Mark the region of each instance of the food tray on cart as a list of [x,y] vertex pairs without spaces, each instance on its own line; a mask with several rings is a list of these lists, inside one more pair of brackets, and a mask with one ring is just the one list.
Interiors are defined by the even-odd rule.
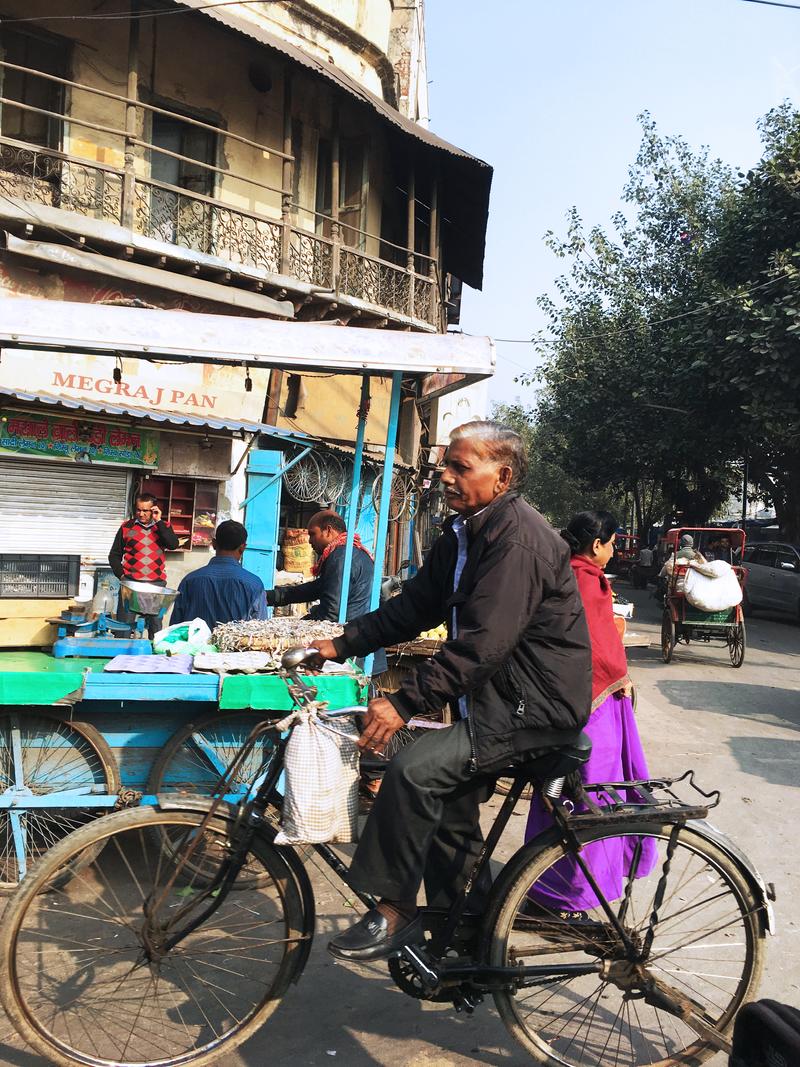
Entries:
[[443,644],[444,641],[418,638],[411,641],[395,645],[389,646],[386,649],[387,656],[393,657],[412,656],[423,658],[429,658],[438,652]]

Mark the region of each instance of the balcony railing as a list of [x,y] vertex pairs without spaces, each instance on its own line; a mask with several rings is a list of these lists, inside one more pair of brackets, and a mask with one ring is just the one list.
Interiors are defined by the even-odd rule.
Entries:
[[[104,145],[118,138],[117,154],[124,157],[124,166],[116,167],[69,152],[37,146],[0,135],[0,215],[4,198],[47,206],[119,226],[165,245],[178,246],[225,262],[233,274],[237,266],[265,271],[289,290],[293,279],[341,303],[353,302],[376,313],[442,329],[442,304],[435,260],[383,242],[402,266],[342,243],[337,219],[327,220],[334,237],[325,237],[297,225],[290,194],[255,178],[180,155],[139,138],[130,130],[100,125],[71,114],[59,117],[65,130],[77,127],[102,132]],[[157,153],[190,164],[192,172],[204,174],[215,191],[209,195],[162,182],[141,173]],[[212,130],[222,140],[226,137],[294,163],[291,157],[226,131],[138,101],[135,106]],[[33,74],[128,104],[126,98],[30,70]],[[51,112],[0,96],[0,105],[53,116]],[[243,198],[273,209],[279,217],[240,207]],[[348,224],[347,233],[363,241],[379,239]],[[0,68],[13,66],[0,60]]]

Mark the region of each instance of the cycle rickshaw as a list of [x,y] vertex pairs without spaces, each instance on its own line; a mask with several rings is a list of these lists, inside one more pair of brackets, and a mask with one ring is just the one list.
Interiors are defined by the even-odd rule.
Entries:
[[661,635],[662,657],[666,664],[672,660],[677,643],[688,645],[693,641],[706,643],[721,642],[727,646],[732,666],[737,669],[743,665],[746,648],[746,632],[741,602],[732,607],[712,612],[704,611],[690,603],[686,598],[684,587],[691,560],[678,558],[681,538],[686,534],[692,537],[695,549],[704,557],[713,541],[727,540],[727,548],[714,554],[731,564],[741,587],[744,583],[744,573],[741,564],[746,538],[743,530],[735,528],[680,528],[669,531],[665,539],[673,561],[671,572],[667,573]]

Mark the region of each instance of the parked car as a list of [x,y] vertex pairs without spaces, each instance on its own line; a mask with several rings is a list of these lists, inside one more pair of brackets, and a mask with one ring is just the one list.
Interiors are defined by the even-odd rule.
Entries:
[[800,623],[800,545],[772,541],[748,546],[744,554],[743,565],[746,575],[744,594],[744,610],[763,609],[790,614]]

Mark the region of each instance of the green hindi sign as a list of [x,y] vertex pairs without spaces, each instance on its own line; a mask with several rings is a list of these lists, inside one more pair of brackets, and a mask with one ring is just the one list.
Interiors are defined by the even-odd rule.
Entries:
[[88,461],[151,468],[157,467],[159,454],[159,433],[148,429],[128,428],[92,422],[82,418],[71,419],[44,415],[35,415],[7,412],[0,417],[0,452],[36,456],[40,458],[66,459],[83,458]]

